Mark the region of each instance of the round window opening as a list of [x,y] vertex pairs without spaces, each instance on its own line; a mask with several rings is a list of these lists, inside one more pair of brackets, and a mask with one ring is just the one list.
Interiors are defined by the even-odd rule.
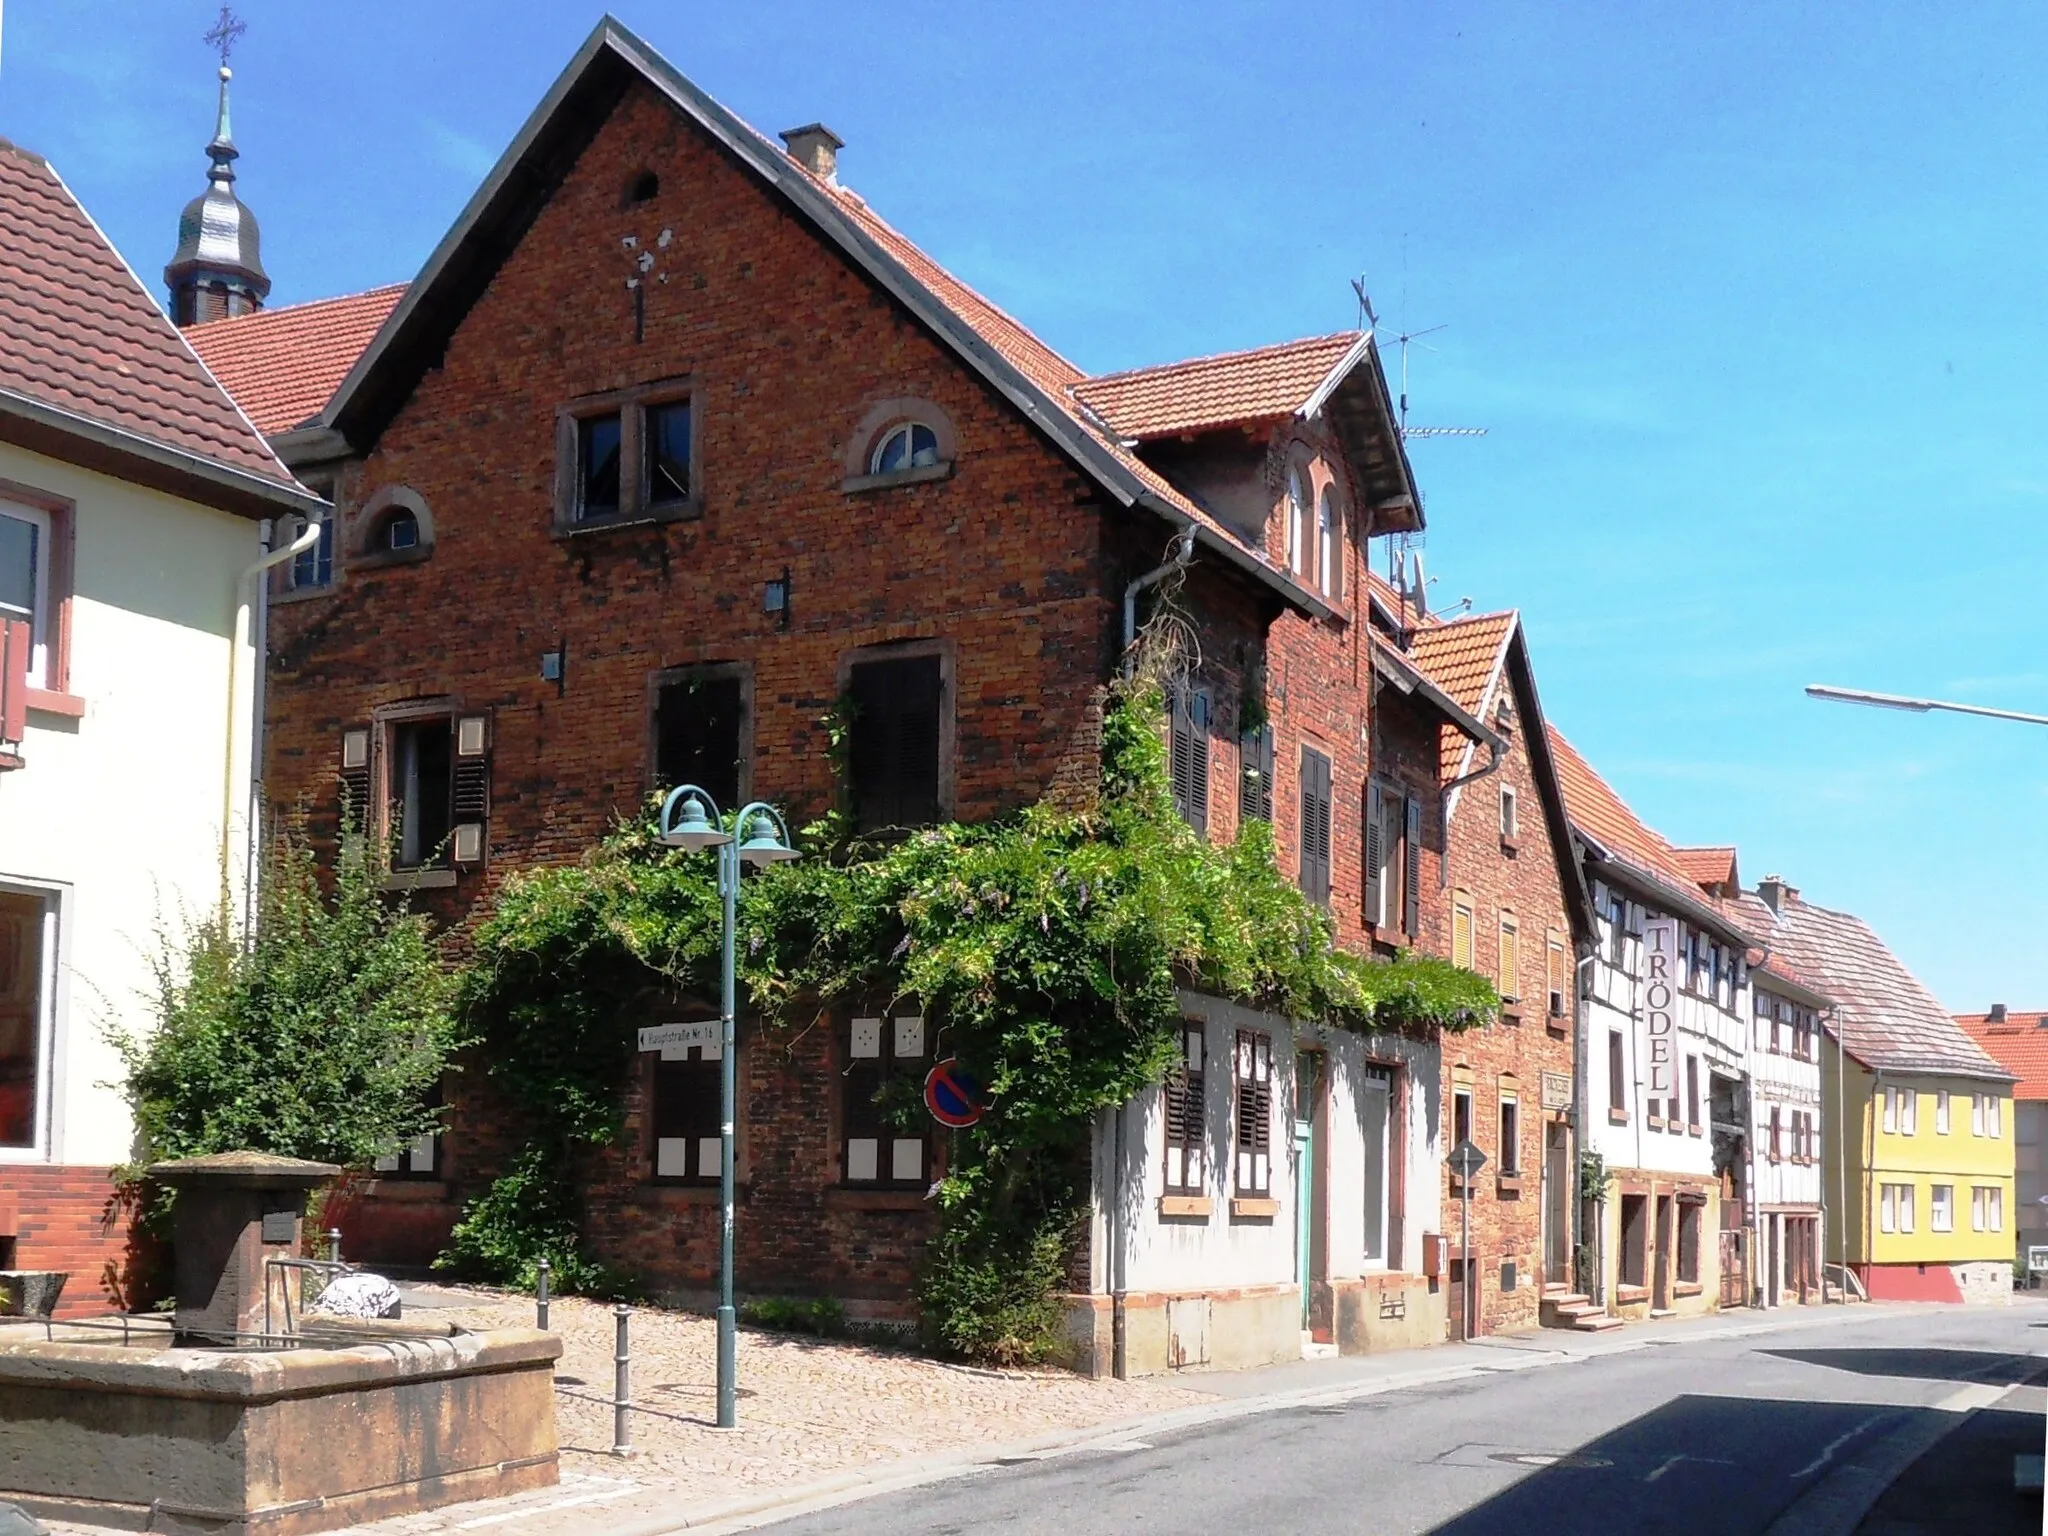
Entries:
[[384,524],[381,533],[381,547],[390,552],[399,552],[415,549],[419,544],[419,524],[417,516],[409,510],[400,510],[389,517]]
[[871,461],[871,474],[890,474],[910,469],[934,466],[939,463],[938,443],[934,430],[920,423],[905,423],[890,430],[877,445]]

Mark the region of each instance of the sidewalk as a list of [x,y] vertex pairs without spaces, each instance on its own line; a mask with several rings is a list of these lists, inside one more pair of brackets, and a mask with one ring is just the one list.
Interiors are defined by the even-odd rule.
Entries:
[[[640,1536],[743,1530],[806,1511],[1020,1460],[1043,1459],[1244,1416],[1664,1346],[1853,1322],[1912,1308],[1861,1306],[1649,1323],[1594,1336],[1552,1329],[1407,1351],[1122,1382],[1086,1380],[1063,1372],[989,1372],[892,1351],[743,1330],[739,1340],[740,1428],[722,1432],[712,1426],[714,1325],[702,1316],[636,1308],[632,1326],[633,1458],[610,1456],[613,1318],[610,1309],[569,1298],[556,1303],[551,1321],[566,1346],[556,1379],[562,1479],[558,1487],[350,1528],[341,1536],[439,1536],[476,1530],[511,1536]],[[531,1299],[432,1287],[418,1298],[435,1317],[474,1326],[532,1323]],[[69,1536],[101,1536],[89,1527],[52,1525]]]

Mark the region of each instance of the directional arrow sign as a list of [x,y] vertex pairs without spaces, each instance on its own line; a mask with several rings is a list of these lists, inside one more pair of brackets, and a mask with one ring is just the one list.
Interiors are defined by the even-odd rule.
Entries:
[[1446,1163],[1450,1170],[1461,1179],[1469,1182],[1488,1161],[1486,1154],[1469,1139],[1464,1139],[1446,1156]]

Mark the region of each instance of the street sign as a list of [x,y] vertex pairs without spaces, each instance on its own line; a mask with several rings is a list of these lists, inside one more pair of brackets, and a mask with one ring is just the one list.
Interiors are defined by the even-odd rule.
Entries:
[[1545,1070],[1541,1074],[1540,1083],[1542,1108],[1546,1111],[1562,1111],[1571,1109],[1573,1101],[1573,1080],[1570,1074]]
[[1446,1157],[1446,1166],[1459,1178],[1468,1182],[1484,1167],[1488,1160],[1485,1153],[1467,1138],[1456,1145]]
[[638,1032],[638,1049],[643,1052],[694,1047],[719,1047],[722,1043],[722,1020],[715,1019],[641,1027]]
[[960,1066],[956,1058],[948,1057],[935,1065],[927,1076],[924,1086],[924,1101],[929,1111],[938,1122],[952,1128],[966,1128],[978,1122],[984,1111],[981,1085]]
[[2027,1267],[2030,1273],[2048,1272],[2048,1246],[2030,1245],[2027,1251]]

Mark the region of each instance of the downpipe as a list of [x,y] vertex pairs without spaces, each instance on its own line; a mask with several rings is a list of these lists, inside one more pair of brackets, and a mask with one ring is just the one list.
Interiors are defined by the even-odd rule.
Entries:
[[1125,588],[1123,606],[1123,676],[1128,680],[1133,674],[1136,662],[1132,652],[1137,632],[1137,603],[1142,593],[1178,571],[1184,570],[1191,561],[1194,551],[1194,535],[1192,527],[1177,533],[1169,547],[1169,558],[1165,563],[1131,581]]

